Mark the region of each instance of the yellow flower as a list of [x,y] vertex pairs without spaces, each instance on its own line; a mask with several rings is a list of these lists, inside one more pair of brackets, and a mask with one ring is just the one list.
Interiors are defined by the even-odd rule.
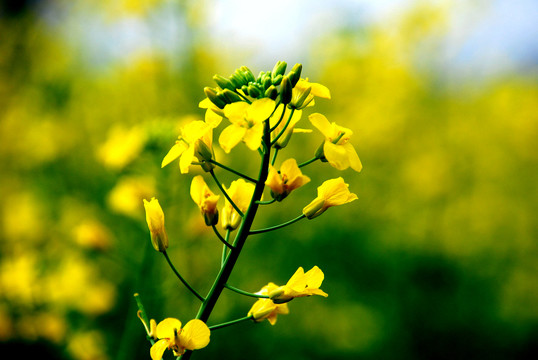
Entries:
[[330,92],[328,88],[318,83],[312,83],[307,80],[309,79],[300,79],[294,87],[292,91],[292,97],[289,106],[298,109],[302,109],[305,107],[314,105],[313,101],[315,96],[327,99],[331,98]]
[[212,103],[210,99],[206,98],[199,103],[199,107],[206,109],[205,118],[205,122],[209,124],[211,127],[216,128],[220,123],[224,114],[223,110],[219,108],[214,104]]
[[203,348],[209,344],[210,338],[210,331],[206,324],[200,320],[195,319],[188,322],[185,327],[181,328],[181,323],[178,319],[172,318],[166,318],[156,326],[156,336],[159,340],[152,345],[150,352],[152,360],[161,360],[165,350],[169,349],[173,350],[175,356],[181,355],[187,350],[194,350]]
[[[266,319],[270,322],[271,326],[275,324],[277,320],[277,316],[280,314],[289,314],[288,304],[276,304],[270,299],[265,298],[261,298],[255,302],[249,311],[247,316],[253,316],[254,321],[260,322]],[[278,286],[273,283],[269,283],[269,284],[263,287],[257,294],[262,295],[267,295],[278,287]]]
[[309,220],[320,215],[330,207],[345,204],[358,199],[357,195],[349,192],[348,184],[345,184],[343,178],[339,176],[339,178],[327,180],[317,189],[318,195],[316,199],[315,199],[303,209],[303,213]]
[[[228,195],[234,203],[243,214],[248,209],[255,187],[253,184],[249,183],[242,179],[233,181],[229,189],[225,189]],[[235,230],[239,225],[241,221],[241,216],[234,208],[227,198],[225,204],[222,210],[222,227],[226,230]]]
[[326,139],[323,145],[323,154],[329,164],[337,169],[342,170],[350,167],[359,173],[362,169],[362,164],[353,146],[349,141],[352,134],[351,130],[337,125],[333,122],[331,124],[323,114],[315,113],[309,116],[311,123],[324,135]]
[[252,150],[256,150],[260,147],[264,129],[263,121],[269,118],[275,107],[275,102],[268,98],[256,100],[251,104],[244,102],[236,102],[225,106],[224,111],[226,117],[230,120],[231,124],[222,131],[219,138],[219,143],[223,150],[227,153],[241,141],[245,142],[248,148]]
[[196,156],[200,161],[204,160],[208,160],[212,158],[212,125],[200,120],[196,120],[191,122],[183,127],[176,143],[169,151],[162,161],[161,167],[164,167],[179,157],[180,156],[179,167],[182,174],[188,173],[189,167]]
[[299,267],[295,273],[285,285],[272,289],[269,293],[271,300],[276,303],[285,303],[297,297],[302,297],[314,295],[320,295],[325,297],[329,296],[319,288],[323,282],[324,276],[323,272],[316,265],[312,269],[305,273],[303,268]]
[[215,195],[209,188],[201,175],[199,175],[194,177],[191,184],[190,193],[193,200],[198,206],[204,218],[206,225],[210,226],[218,223],[218,212],[217,205],[220,195]]
[[281,201],[292,191],[309,182],[310,178],[302,174],[301,170],[299,168],[295,159],[287,159],[281,164],[280,173],[272,166],[270,166],[268,176],[265,184],[270,187],[272,196],[279,201]]
[[151,236],[151,239],[153,246],[157,251],[164,252],[168,246],[168,237],[165,229],[164,222],[164,214],[162,209],[157,199],[153,197],[149,202],[144,199],[143,201],[146,213],[146,219]]

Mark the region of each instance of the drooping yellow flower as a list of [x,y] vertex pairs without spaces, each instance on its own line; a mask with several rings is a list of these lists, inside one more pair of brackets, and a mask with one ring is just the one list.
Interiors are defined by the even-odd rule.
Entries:
[[339,178],[327,180],[322,185],[317,188],[318,196],[311,203],[304,207],[303,213],[309,220],[320,215],[330,207],[345,204],[358,199],[357,195],[349,191],[348,187],[349,185],[345,183],[342,177]]
[[156,336],[159,340],[152,345],[150,352],[152,360],[161,360],[166,349],[172,349],[175,356],[182,355],[187,350],[194,350],[203,348],[209,344],[210,338],[210,330],[203,321],[196,319],[189,321],[182,329],[180,320],[173,318],[166,318],[156,326]]
[[272,166],[270,166],[268,176],[265,184],[270,187],[272,196],[278,200],[276,201],[281,201],[292,191],[309,182],[310,178],[302,174],[301,170],[299,168],[295,159],[291,158],[284,161],[281,166],[280,173]]
[[[228,195],[241,212],[245,213],[250,203],[255,187],[252,183],[247,183],[244,179],[239,179],[232,182],[229,189],[225,189]],[[225,204],[221,212],[222,226],[225,230],[235,230],[241,222],[241,216],[234,208],[227,198]]]
[[353,134],[351,130],[340,126],[334,123],[330,123],[324,115],[317,113],[309,115],[310,122],[324,135],[326,139],[323,145],[323,155],[329,163],[329,164],[337,169],[342,170],[346,169],[350,167],[359,173],[362,169],[362,164],[353,146],[349,141],[350,138]]
[[222,131],[219,139],[219,143],[223,150],[227,153],[240,142],[243,141],[249,149],[256,150],[260,147],[264,129],[263,121],[269,118],[275,107],[275,102],[268,98],[263,98],[255,101],[250,104],[243,102],[236,102],[226,105],[224,109],[225,116],[230,120],[231,124]]
[[162,209],[157,199],[153,197],[149,202],[143,198],[143,201],[146,213],[146,220],[150,231],[151,239],[154,248],[158,251],[163,252],[167,249],[168,245],[168,237],[165,229],[164,222],[164,214]]
[[179,167],[182,174],[188,173],[189,167],[196,156],[200,161],[204,160],[208,160],[212,158],[212,125],[200,120],[196,120],[189,123],[181,129],[181,134],[173,147],[169,151],[162,161],[161,167],[164,167],[179,157],[180,158]]
[[192,199],[198,206],[204,218],[206,225],[210,226],[218,223],[218,212],[217,205],[220,195],[216,195],[211,191],[201,175],[199,175],[194,177],[191,184],[190,193]]
[[[277,320],[277,316],[280,314],[289,314],[289,309],[286,303],[282,304],[278,304],[274,303],[271,299],[265,298],[260,298],[254,304],[248,312],[248,316],[253,316],[254,321],[260,322],[266,319],[270,322],[271,326],[275,324]],[[263,287],[257,294],[262,295],[269,295],[273,291],[279,287],[273,283],[269,283],[269,284]]]
[[320,268],[315,265],[312,269],[305,273],[303,268],[299,267],[298,269],[290,279],[286,285],[272,289],[269,293],[270,298],[276,303],[285,303],[297,297],[302,297],[314,295],[318,295],[326,297],[329,295],[320,289],[319,288],[324,280],[324,275]]
[[292,97],[289,106],[293,108],[299,109],[303,109],[305,107],[314,105],[314,97],[319,97],[327,99],[331,98],[330,92],[328,88],[318,83],[312,83],[307,80],[309,79],[300,79],[293,88],[292,93]]

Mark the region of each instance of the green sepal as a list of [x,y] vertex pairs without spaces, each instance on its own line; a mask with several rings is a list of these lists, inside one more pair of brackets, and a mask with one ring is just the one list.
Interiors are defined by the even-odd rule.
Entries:
[[231,103],[238,102],[238,101],[242,101],[242,98],[236,93],[235,92],[228,89],[224,89],[223,92],[222,92],[230,104]]
[[280,74],[276,76],[277,77],[272,78],[272,82],[274,86],[275,84],[276,86],[280,85],[283,78],[283,75]]
[[234,84],[228,79],[224,77],[217,74],[213,76],[213,79],[217,85],[223,89],[235,90]]
[[261,95],[261,91],[260,90],[254,83],[250,83],[248,87],[248,93],[251,97],[256,98],[257,98]]
[[275,100],[278,96],[278,92],[277,88],[273,85],[271,85],[265,92],[264,96],[273,100]]
[[204,92],[208,99],[214,104],[221,109],[223,109],[226,104],[226,101],[222,100],[218,95],[218,93],[215,89],[208,87],[204,87]]
[[287,65],[287,63],[283,61],[277,61],[272,71],[272,77],[273,79],[277,77],[279,75],[283,75],[285,72]]

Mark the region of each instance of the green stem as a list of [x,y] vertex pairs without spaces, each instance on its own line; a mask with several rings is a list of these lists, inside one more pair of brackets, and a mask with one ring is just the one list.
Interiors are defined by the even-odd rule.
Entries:
[[256,183],[256,180],[231,168],[220,163],[212,159],[210,159],[209,162],[224,169],[237,175],[245,179],[254,183]]
[[276,198],[271,199],[273,200],[261,201],[256,202],[260,205],[268,205],[273,203],[277,201]]
[[210,170],[210,173],[212,176],[217,185],[226,198],[230,203],[232,206],[238,213],[242,218],[244,218],[244,214],[243,213],[237,206],[229,196],[227,192],[225,190],[220,182],[217,178],[213,170]]
[[249,234],[258,234],[275,230],[288,226],[306,217],[303,213],[301,215],[287,222],[267,228],[255,230],[251,230]]
[[234,320],[216,325],[210,326],[209,328],[211,331],[234,325],[238,323],[253,319],[253,317],[254,316],[250,315],[248,316]]
[[[282,121],[283,120],[286,108],[286,105],[284,105],[282,113],[279,119],[276,124],[272,127],[270,128],[270,132],[274,131],[280,124]],[[276,109],[278,106],[275,108]]]
[[223,285],[228,289],[235,292],[240,294],[243,295],[256,298],[269,298],[269,296],[265,295],[263,295],[247,292],[243,290],[239,289],[228,284]]
[[[232,245],[224,238],[222,236],[217,230],[215,225],[212,225],[212,227],[215,233],[218,238],[223,244],[231,249],[233,248],[233,245]],[[228,236],[228,233],[227,234]]]
[[311,159],[304,162],[298,165],[299,168],[303,167],[310,164],[311,163],[312,163],[317,160],[320,159],[320,158],[316,156]]
[[195,289],[191,287],[189,283],[184,279],[176,269],[172,263],[166,251],[162,252],[168,263],[171,268],[175,274],[184,285],[201,301],[204,302],[205,300]]
[[275,148],[275,150],[273,154],[273,156],[271,160],[271,166],[274,166],[274,164],[276,160],[277,155],[279,150],[278,148]]
[[289,116],[287,121],[283,128],[278,134],[271,142],[271,145],[274,145],[282,135],[283,135],[291,121],[294,113],[295,109],[292,109]]
[[242,98],[249,104],[253,103],[236,89],[234,92],[240,96]]
[[[223,266],[228,253],[227,251],[228,247],[223,245],[223,248],[221,260],[221,268]],[[225,237],[225,241],[229,244],[229,241],[230,229],[227,229]],[[229,249],[233,249],[234,248],[233,246]]]

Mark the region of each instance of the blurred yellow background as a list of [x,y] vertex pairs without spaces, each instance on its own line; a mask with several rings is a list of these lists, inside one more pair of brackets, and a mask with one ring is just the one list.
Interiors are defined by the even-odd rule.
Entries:
[[[0,352],[68,360],[149,359],[149,345],[137,316],[133,293],[139,292],[150,316],[158,321],[169,316],[187,321],[196,315],[198,302],[178,282],[159,253],[151,248],[141,199],[157,196],[165,212],[170,242],[169,253],[179,271],[204,294],[218,271],[221,249],[189,195],[190,175],[181,175],[176,165],[160,169],[160,162],[178,136],[181,124],[204,116],[198,106],[215,73],[226,76],[243,64],[255,72],[270,70],[277,60],[303,64],[303,75],[330,88],[332,100],[318,100],[315,110],[354,132],[353,143],[365,167],[362,173],[340,172],[318,161],[304,170],[313,180],[281,203],[262,208],[255,227],[275,225],[298,215],[325,179],[343,176],[360,200],[328,211],[321,217],[249,239],[232,277],[233,285],[254,292],[269,281],[284,283],[297,268],[318,265],[325,273],[324,289],[330,296],[291,301],[289,315],[281,316],[276,325],[247,323],[213,332],[209,347],[196,353],[195,358],[266,359],[513,359],[526,357],[538,345],[538,187],[538,96],[535,3],[502,1],[333,1],[258,2],[210,0],[8,1],[0,6]],[[254,301],[225,292],[211,317],[209,325],[244,316]],[[310,159],[323,137],[317,133],[295,135],[280,160],[290,156],[302,161]],[[254,174],[258,165],[242,145],[228,155],[217,151],[218,160]],[[235,178],[221,171],[224,184]],[[305,116],[298,127],[311,128]]]

